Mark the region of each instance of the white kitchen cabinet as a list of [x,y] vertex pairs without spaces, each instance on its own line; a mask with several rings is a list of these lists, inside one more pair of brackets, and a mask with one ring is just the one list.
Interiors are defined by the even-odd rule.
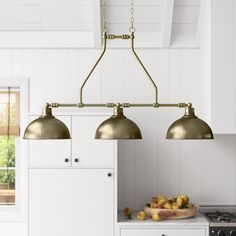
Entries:
[[177,228],[173,229],[163,228],[159,229],[155,228],[137,228],[135,229],[121,229],[120,234],[120,236],[206,236],[206,230],[204,229],[193,229],[183,228],[179,229]]
[[211,126],[214,132],[220,134],[236,134],[236,85],[235,80],[236,72],[235,68],[236,58],[236,47],[235,34],[236,30],[235,23],[235,0],[230,0],[226,1],[222,0],[211,1],[211,92],[210,90],[211,98]]
[[[113,170],[109,169],[31,169],[29,172],[29,236],[112,236],[114,228],[114,194],[113,190],[114,185]],[[108,176],[110,172],[112,175]]]
[[[111,140],[99,140],[94,138],[95,136],[96,130],[101,123],[109,117],[106,116],[72,116],[72,156],[73,166],[83,167],[92,166],[113,166],[114,162],[114,150],[115,141]],[[78,162],[74,162],[77,158]]]
[[[113,236],[115,224],[115,192],[116,184],[114,180],[115,171],[116,141],[108,141],[94,140],[94,136],[98,125],[109,116],[95,115],[70,115],[66,116],[56,116],[66,124],[71,133],[72,140],[45,140],[29,141],[29,236],[95,236]],[[32,116],[30,119],[36,118]],[[78,158],[78,162],[74,161]]]
[[[29,166],[32,167],[70,167],[71,163],[71,140],[30,140],[29,143]],[[71,133],[71,116],[58,116],[56,117],[65,123]],[[37,118],[39,116],[30,116],[29,120],[31,121]]]

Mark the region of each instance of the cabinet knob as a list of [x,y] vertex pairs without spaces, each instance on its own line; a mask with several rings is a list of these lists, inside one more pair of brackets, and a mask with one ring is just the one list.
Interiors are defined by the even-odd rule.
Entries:
[[77,159],[76,157],[74,160],[75,163],[78,163],[79,161],[78,157]]
[[64,162],[65,161],[67,164],[69,162],[69,158],[65,158]]
[[107,176],[110,177],[113,175],[110,173],[108,173]]

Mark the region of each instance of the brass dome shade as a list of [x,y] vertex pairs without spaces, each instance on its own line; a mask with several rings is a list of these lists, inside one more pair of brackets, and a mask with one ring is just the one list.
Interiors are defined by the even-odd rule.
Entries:
[[169,139],[178,139],[176,140],[183,139],[214,139],[212,131],[208,124],[202,120],[197,117],[194,113],[194,108],[190,107],[186,107],[185,110],[185,115],[173,123],[169,128],[167,132],[166,138]]
[[68,129],[65,124],[61,121],[55,118],[52,114],[52,109],[46,105],[43,109],[43,114],[38,118],[32,121],[27,127],[24,134],[24,139],[34,140],[53,139],[70,139],[70,133]]
[[114,114],[108,119],[101,123],[99,127],[97,128],[95,136],[95,139],[106,139],[110,140],[117,139],[142,139],[141,131],[140,130],[138,126],[131,120],[125,117],[123,113],[123,109],[119,106],[114,107]]

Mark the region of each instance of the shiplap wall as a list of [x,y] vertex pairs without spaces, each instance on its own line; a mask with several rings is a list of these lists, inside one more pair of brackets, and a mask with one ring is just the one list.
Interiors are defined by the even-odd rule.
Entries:
[[[159,193],[166,195],[177,195],[181,193],[188,194],[193,202],[197,204],[236,204],[236,136],[232,134],[230,135],[215,135],[214,141],[183,141],[165,140],[164,136],[171,119],[177,115],[177,111],[168,110],[170,111],[159,111],[154,116],[149,113],[142,120],[140,111],[139,115],[139,119],[144,127],[143,130],[150,138],[141,142],[120,142],[119,151],[120,156],[119,167],[119,208],[122,209],[127,206],[133,207],[135,209],[142,209],[145,202],[150,201],[150,196]],[[210,3],[208,0],[204,16],[204,25],[202,29],[201,46],[201,50],[190,51],[188,50],[168,51],[168,57],[167,64],[163,64],[159,60],[153,63],[159,65],[159,83],[162,88],[160,89],[165,95],[164,99],[168,98],[168,101],[190,99],[196,105],[197,113],[210,123],[212,118],[211,107],[212,102],[211,99],[211,78],[211,36]],[[224,7],[223,1],[221,7]],[[162,80],[163,77],[167,79]]]
[[[141,128],[144,140],[140,141],[134,141],[120,142],[119,153],[120,175],[119,190],[120,207],[129,206],[140,209],[152,194],[159,193],[174,195],[180,193],[189,194],[194,202],[198,203],[205,202],[214,203],[218,202],[225,203],[236,203],[236,156],[236,140],[234,135],[229,135],[216,136],[215,141],[165,141],[165,133],[169,125],[183,113],[178,109],[165,109],[138,108],[126,110],[125,114],[136,122]],[[47,101],[52,102],[78,102],[79,86],[95,57],[99,54],[99,50],[0,50],[0,76],[30,76],[30,112],[40,114],[42,105]],[[208,111],[205,104],[209,99],[209,92],[205,88],[206,81],[202,70],[203,66],[201,50],[139,50],[140,55],[158,84],[160,92],[160,102],[185,102],[192,101],[199,116],[203,118],[208,118]],[[146,81],[144,75],[128,50],[114,50],[109,51],[85,90],[85,101],[91,102],[95,101],[102,102],[108,101],[153,102],[153,92],[150,83]]]
[[[119,170],[120,174],[119,185],[119,207],[129,206],[138,209],[143,207],[144,203],[154,194],[159,193],[171,195],[182,193],[188,194],[194,203],[236,203],[236,137],[232,135],[217,135],[214,141],[165,141],[165,134],[168,127],[173,121],[183,114],[183,110],[162,108],[156,110],[149,108],[126,109],[125,114],[139,125],[143,134],[143,140],[120,142],[119,149]],[[0,54],[0,76],[30,77],[30,113],[40,113],[42,105],[46,102],[78,102],[79,90],[81,83],[95,59],[99,54],[101,50],[93,49],[1,49]],[[196,108],[197,115],[209,121],[209,102],[210,98],[209,77],[207,70],[207,47],[204,42],[206,49],[178,49],[172,50],[162,49],[145,49],[137,51],[157,83],[159,88],[161,102],[192,102]],[[154,97],[151,84],[147,81],[142,71],[128,49],[113,49],[108,51],[106,56],[85,89],[85,101],[92,102],[141,102],[152,102]],[[67,109],[68,112],[73,110]]]
[[[119,193],[119,204],[120,210],[127,205],[136,209],[142,209],[145,202],[149,201],[151,196],[157,193],[167,195],[177,195],[181,193],[188,194],[194,203],[199,204],[236,204],[236,136],[232,134],[230,135],[215,135],[215,140],[211,141],[178,141],[164,140],[163,138],[170,121],[170,117],[174,117],[174,111],[169,110],[169,113],[163,110],[153,117],[151,113],[146,116],[144,120],[140,119],[145,128],[145,132],[148,130],[149,140],[143,140],[144,143],[133,142],[130,144],[126,142],[122,142],[120,146],[120,162],[119,170],[120,174]],[[215,101],[211,101],[212,97],[211,92],[211,79],[214,80],[212,76],[211,61],[211,39],[211,24],[209,11],[210,7],[210,3],[208,0],[204,17],[204,26],[202,30],[201,45],[201,49],[195,51],[183,50],[177,52],[183,55],[173,58],[175,51],[169,51],[168,62],[166,66],[167,74],[159,74],[167,78],[168,82],[166,81],[164,92],[169,101],[175,100],[188,99],[190,95],[192,103],[200,102],[197,106],[197,110],[208,122],[212,120],[211,106]],[[221,3],[219,11],[225,7],[224,12],[226,14],[228,8],[223,1],[219,0],[217,4]],[[233,87],[229,90],[232,94]],[[230,12],[235,11],[234,7]],[[221,38],[223,44],[224,37]],[[188,58],[187,53],[191,54]],[[157,80],[162,82],[161,78]],[[223,92],[227,93],[228,89]],[[159,65],[163,65],[158,61]]]

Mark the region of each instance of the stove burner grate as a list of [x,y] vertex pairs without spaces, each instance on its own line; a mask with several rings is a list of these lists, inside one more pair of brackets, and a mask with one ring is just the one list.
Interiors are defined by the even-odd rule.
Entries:
[[213,212],[205,213],[205,214],[210,221],[214,222],[229,223],[236,222],[236,212],[225,212],[215,211],[217,212]]
[[222,222],[231,222],[231,218],[226,217],[222,216],[219,216],[217,219],[217,221]]

